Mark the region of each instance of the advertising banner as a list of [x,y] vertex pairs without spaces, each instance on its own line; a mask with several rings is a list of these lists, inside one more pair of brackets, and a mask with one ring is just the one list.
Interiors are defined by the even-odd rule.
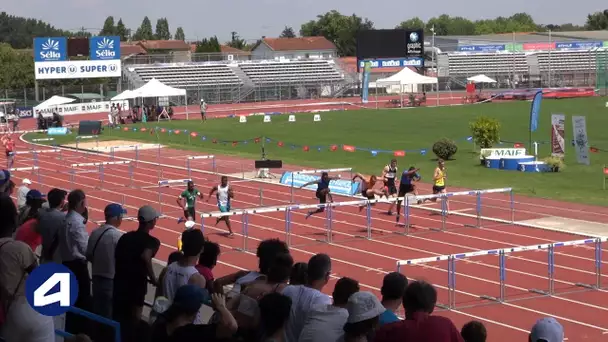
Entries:
[[97,78],[121,77],[121,73],[122,69],[120,60],[80,60],[76,61],[37,62],[35,62],[35,76],[36,80],[53,79]]
[[401,58],[399,59],[388,59],[366,60],[359,60],[359,68],[362,69],[365,67],[365,63],[370,63],[370,68],[374,69],[377,68],[384,68],[407,67],[424,67],[424,58]]
[[551,150],[552,156],[560,157],[563,158],[565,153],[565,115],[561,114],[552,114],[551,119],[551,126],[552,124],[551,133]]
[[90,60],[120,60],[120,37],[116,36],[97,36],[89,38],[90,56]]
[[544,50],[554,50],[557,44],[553,43],[545,42],[541,42],[539,43],[524,43],[523,45],[523,49],[524,51],[537,50],[537,51]]
[[577,162],[580,164],[590,165],[588,138],[586,128],[586,117],[582,116],[572,116],[573,128],[573,136],[575,144],[576,154],[577,158]]
[[371,64],[370,62],[366,62],[364,67],[364,71],[362,77],[363,88],[362,93],[362,102],[364,103],[368,103],[369,90],[369,86],[371,70]]
[[33,108],[31,107],[17,107],[16,110],[17,110],[19,119],[24,119],[33,118]]
[[566,50],[570,49],[575,50],[586,50],[594,48],[599,48],[603,46],[603,42],[601,41],[585,41],[581,42],[557,42],[556,45],[556,49],[562,49]]
[[[96,113],[109,112],[111,107],[111,103],[121,104],[121,110],[128,110],[129,106],[128,101],[117,101],[115,102],[106,101],[102,102],[76,103],[66,104],[40,110],[43,116],[51,115],[55,111],[61,115],[91,114]],[[34,108],[34,112],[38,113],[38,109]]]
[[458,51],[463,52],[488,52],[505,51],[506,49],[506,45],[459,45],[458,47]]
[[34,38],[33,49],[34,47],[34,62],[48,62],[67,61],[67,39],[64,37],[40,37],[38,38]]
[[405,55],[408,57],[420,57],[424,56],[424,31],[421,29],[417,30],[406,30],[406,48]]
[[[349,179],[347,180],[334,180],[330,181],[329,188],[331,193],[349,196],[353,196],[359,192],[359,182],[353,182]],[[286,172],[281,176],[280,183],[283,184],[296,187],[300,187],[306,183],[320,179],[320,176],[313,175],[309,174],[298,174],[290,172]],[[316,190],[317,186],[316,184],[312,184],[304,188],[312,190]],[[292,182],[292,174],[293,176],[293,185]]]
[[542,90],[539,90],[535,95],[532,102],[531,106],[530,119],[530,132],[534,132],[537,130],[538,126],[538,122],[543,94]]
[[486,149],[480,149],[480,159],[487,158],[492,158],[513,157],[522,157],[526,155],[526,148],[488,148]]

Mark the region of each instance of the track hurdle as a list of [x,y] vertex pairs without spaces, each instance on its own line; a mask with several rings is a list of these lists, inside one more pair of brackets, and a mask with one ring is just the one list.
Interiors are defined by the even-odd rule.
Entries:
[[[462,260],[485,256],[498,256],[498,296],[480,295],[479,299],[500,303],[521,300],[530,298],[519,296],[513,299],[507,298],[506,292],[507,285],[507,255],[533,251],[547,251],[547,289],[529,289],[529,292],[543,296],[552,296],[558,294],[555,289],[555,250],[568,246],[587,246],[592,245],[594,250],[594,257],[592,261],[594,266],[594,284],[582,283],[574,284],[584,290],[598,290],[603,289],[602,274],[602,243],[607,242],[608,237],[599,237],[562,242],[513,247],[499,249],[476,251],[464,253],[398,261],[396,265],[397,272],[401,272],[405,266],[422,265],[435,262],[447,261],[448,290],[448,305],[436,305],[443,309],[457,309],[456,293],[461,292],[465,294],[466,290],[458,290],[456,286],[456,262]],[[471,307],[477,305],[468,305],[465,307]]]
[[216,160],[214,155],[206,155],[202,156],[188,156],[186,162],[186,166],[188,174],[188,178],[191,178],[191,170],[192,172],[191,165],[191,161],[194,160],[205,160],[210,159],[212,164],[212,171],[215,175],[216,171]]
[[349,173],[349,179],[353,178],[353,168],[337,168],[335,169],[323,169],[307,170],[295,171],[291,173],[290,180],[290,202],[294,204],[294,188],[298,187],[308,182],[308,181],[303,179],[299,176],[305,176],[316,175],[320,174],[324,172],[330,173],[347,172]]
[[163,204],[162,196],[163,198],[162,189],[164,187],[169,187],[172,185],[181,184],[179,185],[184,185],[191,181],[191,179],[186,179],[166,180],[162,180],[158,181],[158,200],[159,214],[162,214],[162,202]]
[[[132,161],[117,161],[113,162],[101,162],[89,163],[71,164],[71,178],[70,176],[72,187],[74,187],[75,179],[75,174],[85,173],[98,172],[99,176],[100,184],[98,188],[101,189],[103,188],[105,175],[105,167],[112,165],[129,165],[128,175],[129,173],[129,185],[127,186],[133,187],[133,165]],[[77,171],[74,169],[80,167],[97,167],[97,170],[91,170]]]
[[58,159],[62,160],[63,158],[62,150],[58,148],[53,148],[55,149],[43,150],[31,150],[19,151],[13,152],[13,155],[17,156],[22,155],[26,155],[30,154],[32,155],[32,159],[34,166],[39,166],[39,155],[42,154],[56,153],[59,155]]
[[30,171],[32,175],[35,175],[37,180],[40,185],[41,182],[40,171],[38,166],[30,166],[32,167],[27,167],[13,168],[9,169],[9,172],[13,173],[14,172],[23,172]]

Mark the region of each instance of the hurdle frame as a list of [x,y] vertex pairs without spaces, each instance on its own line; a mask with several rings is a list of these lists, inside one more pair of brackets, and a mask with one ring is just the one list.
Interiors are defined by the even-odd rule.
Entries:
[[[498,296],[480,295],[479,298],[490,302],[501,303],[530,299],[530,297],[521,297],[510,300],[506,297],[506,281],[507,277],[506,266],[506,255],[516,253],[527,251],[536,251],[547,250],[547,289],[540,289],[532,288],[527,291],[542,296],[552,296],[557,294],[555,290],[555,249],[560,247],[585,245],[594,244],[594,258],[593,262],[594,266],[595,280],[595,284],[575,283],[576,286],[582,288],[582,291],[591,290],[599,290],[603,289],[602,275],[602,243],[608,242],[608,237],[596,237],[583,239],[561,242],[504,248],[502,249],[483,250],[463,253],[397,261],[396,266],[396,272],[402,272],[401,268],[405,266],[419,265],[433,262],[448,261],[447,271],[448,273],[448,305],[437,304],[438,307],[449,310],[474,307],[482,304],[469,305],[461,307],[457,307],[455,298],[457,293],[456,284],[456,261],[481,256],[494,255],[498,256],[499,262],[498,273],[499,271],[499,289]],[[569,291],[565,293],[574,293],[579,291]]]
[[[201,225],[203,230],[205,218],[217,218],[225,216],[229,216],[270,213],[277,212],[285,212],[285,238],[286,242],[290,247],[292,242],[291,215],[293,210],[315,210],[321,208],[325,208],[325,221],[326,235],[325,240],[317,239],[316,242],[329,243],[334,243],[333,238],[333,209],[338,207],[351,206],[367,206],[366,213],[366,221],[365,225],[366,235],[356,237],[372,240],[372,204],[383,203],[395,203],[398,201],[406,201],[411,197],[416,201],[431,198],[438,198],[438,195],[423,195],[419,196],[410,196],[393,198],[382,198],[371,200],[364,199],[349,201],[320,204],[310,204],[300,205],[294,204],[233,210],[229,212],[204,212],[200,214],[201,220]],[[503,193],[512,192],[511,188],[493,189],[456,192],[442,195],[441,197],[449,197],[461,195],[480,195],[486,193]],[[394,232],[403,235],[409,235],[409,229],[406,224],[404,232]],[[419,207],[417,206],[412,206],[408,203],[404,210],[409,213],[411,207]],[[439,211],[444,213],[444,217],[447,217],[446,208],[444,205]],[[490,218],[490,220],[501,222],[501,219]],[[445,230],[446,223],[444,221],[441,228]],[[248,227],[241,230],[248,233]],[[159,203],[161,199],[160,194],[160,184],[159,187]],[[424,208],[427,210],[437,210],[439,209]],[[510,210],[514,210],[514,206],[510,205]],[[186,180],[176,180],[175,183]],[[244,239],[248,239],[248,236],[243,236]],[[248,246],[244,242],[242,246]],[[466,214],[459,215],[470,216]]]
[[353,168],[337,168],[335,169],[319,169],[305,170],[295,171],[291,172],[290,198],[290,203],[294,203],[294,175],[298,175],[303,174],[310,175],[319,174],[325,172],[329,173],[340,172],[350,172],[350,179],[354,178],[353,177]]
[[172,185],[173,184],[187,184],[192,179],[188,178],[186,179],[166,180],[159,180],[158,183],[158,198],[159,214],[162,214],[162,197],[163,197],[161,189],[163,187],[168,187]]
[[216,159],[215,155],[205,155],[201,156],[187,156],[186,162],[187,176],[188,178],[192,178],[192,174],[191,163],[192,160],[202,160],[211,159],[212,163],[212,173],[214,174],[218,173],[216,171]]
[[[129,160],[129,161],[98,162],[88,163],[79,163],[70,165],[70,182],[73,189],[75,185],[75,175],[82,173],[91,173],[96,171],[99,172],[99,179],[100,183],[97,189],[103,189],[104,182],[105,178],[105,166],[110,165],[129,165],[129,183],[128,187],[134,187],[134,169],[133,162]],[[80,167],[88,167],[90,166],[95,166],[99,169],[95,170],[76,171],[75,168]]]
[[24,167],[14,168],[10,168],[8,171],[12,173],[14,172],[29,171],[32,173],[30,174],[35,174],[36,176],[37,181],[40,185],[41,182],[40,169],[38,166],[31,166],[29,167]]

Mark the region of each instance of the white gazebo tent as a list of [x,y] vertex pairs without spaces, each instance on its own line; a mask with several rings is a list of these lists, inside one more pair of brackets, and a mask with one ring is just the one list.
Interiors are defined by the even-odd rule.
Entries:
[[[422,75],[414,71],[408,67],[406,67],[397,73],[387,78],[380,79],[376,80],[376,87],[386,87],[387,93],[391,94],[395,93],[403,96],[403,93],[411,93],[418,92],[418,85],[429,84],[437,84],[437,90],[438,88],[438,78]],[[438,103],[439,98],[437,98]]]
[[133,98],[130,96],[132,95],[132,91],[130,90],[126,90],[121,93],[117,95],[112,98],[111,99],[112,102],[116,101],[116,102],[128,100]]
[[[175,88],[167,85],[153,78],[141,87],[134,90],[129,94],[125,95],[131,98],[147,98],[154,97],[152,98],[167,97],[179,97],[183,96],[185,101],[186,107],[186,119],[190,118],[189,117],[187,102],[187,93],[185,89]],[[124,94],[124,92],[118,95],[119,96]]]
[[[71,98],[69,98],[57,95],[55,95],[45,101],[34,107],[34,117],[36,117],[38,111],[47,111],[50,109],[56,108],[57,106],[66,104],[71,103],[75,101],[75,99]],[[45,116],[43,112],[43,117]]]
[[468,81],[475,83],[496,83],[497,81],[485,75],[481,74],[479,75],[478,75],[467,78]]

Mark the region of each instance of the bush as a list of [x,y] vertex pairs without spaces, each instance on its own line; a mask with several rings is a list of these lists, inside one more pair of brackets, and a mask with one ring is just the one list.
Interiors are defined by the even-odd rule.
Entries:
[[442,139],[438,141],[433,145],[432,149],[437,157],[444,160],[448,160],[452,158],[457,152],[458,148],[455,142],[451,140],[446,138],[442,138]]
[[471,122],[470,121],[469,125],[471,132],[472,137],[475,144],[481,148],[491,148],[492,146],[500,141],[500,137],[499,133],[500,129],[500,123],[495,119],[483,116],[482,116]]

